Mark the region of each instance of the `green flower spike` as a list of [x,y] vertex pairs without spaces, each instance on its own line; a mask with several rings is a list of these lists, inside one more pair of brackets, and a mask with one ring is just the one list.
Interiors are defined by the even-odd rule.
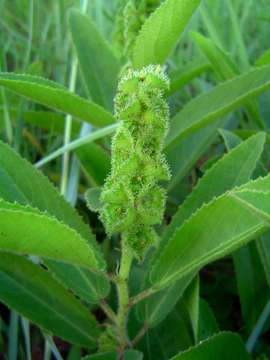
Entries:
[[162,151],[164,139],[166,135],[168,127],[169,110],[164,95],[169,86],[169,81],[161,67],[151,65],[139,71],[129,70],[127,75],[123,77],[119,84],[118,92],[115,102],[115,111],[117,118],[121,123],[112,141],[112,164],[111,173],[105,184],[101,195],[102,207],[100,216],[109,235],[118,232],[122,234],[122,239],[128,247],[132,249],[136,257],[141,259],[149,247],[156,243],[158,237],[152,225],[160,224],[163,217],[165,202],[165,192],[157,182],[170,179],[170,173]]

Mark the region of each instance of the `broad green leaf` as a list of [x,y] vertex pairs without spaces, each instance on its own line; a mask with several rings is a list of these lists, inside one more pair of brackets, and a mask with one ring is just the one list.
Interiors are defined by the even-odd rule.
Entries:
[[[230,56],[217,46],[212,40],[205,37],[198,33],[195,32],[192,34],[196,42],[211,64],[213,69],[216,73],[219,80],[224,81],[228,80],[240,74],[240,70],[230,57]],[[256,120],[255,121],[260,127],[264,128],[264,123],[260,115],[258,105],[254,100],[249,102],[245,105],[248,112],[252,121]]]
[[[96,354],[84,357],[83,360],[118,360],[119,358],[118,354],[113,352],[106,352],[108,353],[104,353]],[[136,350],[129,350],[124,353],[123,360],[142,360],[143,358],[143,354]]]
[[233,333],[226,332],[220,333],[200,343],[196,346],[191,348],[184,352],[172,358],[171,360],[217,360],[215,359],[224,360],[251,360],[250,355],[246,352],[244,344],[241,339],[239,335]]
[[103,126],[108,125],[114,122],[113,116],[103,108],[90,100],[87,100],[69,91],[62,86],[48,80],[38,77],[8,73],[0,73],[0,84],[6,88],[15,92],[36,102],[44,105],[48,107],[68,114],[97,126]]
[[[94,251],[99,263],[104,264],[104,261],[89,227],[85,224],[77,213],[60,195],[56,189],[42,173],[36,170],[32,165],[22,158],[13,150],[5,144],[0,142],[0,197],[10,202],[17,202],[23,205],[30,205],[57,218],[60,221],[66,224],[77,231],[90,245]],[[76,267],[70,268],[70,265],[65,265],[67,268],[67,272],[71,273],[84,272],[81,276],[77,278],[71,277],[67,280],[67,276],[62,276],[63,271],[63,266],[59,267],[59,272],[52,262],[46,261],[48,267],[51,264],[55,273],[60,278],[62,282],[75,291],[80,287],[86,286],[85,277],[87,277],[89,282],[92,283],[93,275],[90,271]],[[93,291],[93,285],[86,287],[84,293],[88,292],[87,301],[92,302],[96,299],[96,295]],[[99,296],[103,298],[106,294],[102,291]],[[71,284],[71,279],[74,279],[73,286]],[[81,291],[77,294],[81,297]],[[104,277],[103,281],[107,281]]]
[[[181,206],[174,216],[170,225],[165,229],[160,246],[163,248],[175,231],[185,220],[189,218],[196,209],[201,207],[203,203],[208,202],[215,196],[220,195],[226,191],[249,180],[251,175],[255,168],[256,164],[262,153],[265,140],[265,135],[261,132],[244,143],[231,153],[227,154],[213,166],[204,176],[199,182],[193,191]],[[185,277],[171,287],[151,296],[143,301],[138,306],[138,314],[140,321],[144,321],[150,326],[154,326],[163,319],[171,310],[178,300],[189,283],[196,274],[192,274],[192,276]],[[252,146],[254,152],[248,152]],[[143,288],[149,286],[147,281]],[[218,181],[215,179],[221,179]]]
[[169,133],[166,140],[166,146],[167,148],[178,142],[189,134],[200,128],[216,121],[226,114],[238,108],[252,98],[259,95],[270,88],[270,65],[256,69],[225,82],[217,86],[208,92],[201,95],[191,101],[177,114],[172,119]]
[[10,203],[0,199],[0,250],[7,251],[23,255],[25,254],[38,256],[47,259],[56,260],[61,262],[74,264],[80,266],[92,269],[98,269],[101,265],[97,261],[93,251],[84,238],[75,230],[60,222],[56,219],[28,206],[24,206],[14,203]]
[[95,347],[98,336],[100,332],[97,322],[85,307],[63,287],[50,276],[48,272],[20,256],[1,253],[0,254],[0,280],[1,286],[0,297],[1,301],[17,311],[44,329],[72,343],[87,347]]
[[92,98],[95,102],[109,110],[112,110],[113,106],[113,99],[116,91],[117,83],[117,78],[119,70],[119,66],[118,61],[108,44],[98,30],[91,18],[76,11],[72,11],[70,15],[69,22],[71,33],[76,50],[84,82]]
[[[234,266],[236,274],[237,285],[239,293],[242,313],[247,329],[252,330],[267,301],[269,298],[269,290],[266,282],[265,273],[267,277],[269,269],[263,273],[266,267],[262,267],[261,260],[264,264],[263,257],[263,252],[260,260],[256,245],[260,248],[260,245],[267,248],[269,247],[267,239],[263,239],[270,232],[266,232],[261,239],[257,239],[255,243],[250,243],[236,251],[233,255]],[[225,142],[227,150],[229,151],[242,142],[241,138],[229,131],[225,130],[220,130]],[[263,166],[260,161],[257,166],[257,170],[261,166]]]
[[220,196],[201,208],[190,217],[181,227],[177,229],[164,248],[157,252],[150,276],[151,282],[158,288],[165,286],[199,269],[208,263],[229,254],[266,231],[270,225],[270,193],[256,192],[243,189],[241,190],[235,189]]
[[110,158],[109,153],[104,150],[100,145],[94,143],[90,143],[80,147],[76,150],[76,154],[81,164],[85,174],[90,183],[94,186],[101,186],[104,182],[110,171]]
[[[218,196],[235,187],[241,185],[249,180],[262,153],[265,141],[265,133],[259,133],[244,142],[224,156],[209,169],[198,183],[191,193],[180,207],[174,216],[171,222],[167,227],[163,235],[162,242],[166,243],[180,225],[187,219],[199,208],[205,203],[211,201],[213,197]],[[252,147],[253,151],[249,151]]]
[[135,42],[133,53],[133,66],[136,68],[140,68],[152,64],[163,64],[172,51],[194,12],[200,3],[200,0],[166,0],[161,5],[145,22]]

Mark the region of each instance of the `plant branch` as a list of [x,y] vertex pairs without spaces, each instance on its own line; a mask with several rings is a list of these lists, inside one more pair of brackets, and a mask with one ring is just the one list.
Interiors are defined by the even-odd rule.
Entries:
[[131,307],[135,305],[146,298],[157,292],[159,290],[152,287],[143,291],[132,298],[130,299],[129,303],[129,307]]
[[117,315],[115,313],[107,303],[105,300],[101,300],[100,305],[101,308],[110,320],[115,324],[117,324]]

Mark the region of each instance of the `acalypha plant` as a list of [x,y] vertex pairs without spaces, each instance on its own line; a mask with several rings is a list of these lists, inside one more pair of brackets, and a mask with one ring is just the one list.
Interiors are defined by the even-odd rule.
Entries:
[[[270,246],[270,177],[268,173],[266,125],[257,97],[270,88],[270,66],[266,55],[256,64],[242,71],[229,55],[214,40],[193,32],[192,38],[205,56],[198,65],[177,68],[177,59],[190,40],[188,32],[184,33],[185,47],[177,44],[192,17],[192,23],[199,21],[201,0],[120,0],[114,12],[113,25],[114,31],[109,44],[92,19],[76,10],[69,14],[69,26],[77,58],[83,81],[80,90],[86,97],[76,95],[73,90],[45,78],[29,74],[0,72],[0,85],[39,104],[36,110],[23,115],[28,125],[41,114],[47,119],[42,131],[47,131],[51,124],[63,121],[65,139],[63,147],[55,149],[32,165],[14,150],[7,130],[0,145],[0,300],[19,315],[28,326],[30,321],[38,327],[58,360],[61,356],[54,342],[55,337],[63,339],[71,349],[68,359],[133,360],[145,359],[204,360],[250,359],[258,339],[264,329],[268,329],[270,272],[269,262]],[[230,285],[235,299],[239,290],[242,331],[228,324],[232,324],[227,300],[222,300],[225,320],[221,327],[210,305],[211,299],[220,299]],[[60,193],[38,169],[51,161],[48,171],[57,169],[58,162],[51,162],[62,155],[64,159]],[[80,187],[74,188],[74,179],[79,177],[78,160],[86,176],[81,178]],[[209,291],[207,276],[219,283],[219,290]],[[205,87],[205,82],[217,73],[218,85]],[[204,87],[192,81],[200,75],[204,78]],[[76,156],[71,163],[68,153],[72,150]],[[41,105],[55,110],[45,112]],[[190,93],[183,86],[191,83]],[[65,119],[55,111],[68,114]],[[238,287],[233,288],[235,275]],[[261,289],[268,289],[263,296]]]

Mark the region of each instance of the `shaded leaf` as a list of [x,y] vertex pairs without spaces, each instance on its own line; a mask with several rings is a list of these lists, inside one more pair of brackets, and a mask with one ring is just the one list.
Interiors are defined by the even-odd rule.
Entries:
[[0,281],[1,285],[0,300],[46,330],[55,334],[72,343],[88,347],[94,347],[98,336],[100,332],[96,321],[86,309],[68,292],[43,269],[20,256],[8,254],[0,253]]

